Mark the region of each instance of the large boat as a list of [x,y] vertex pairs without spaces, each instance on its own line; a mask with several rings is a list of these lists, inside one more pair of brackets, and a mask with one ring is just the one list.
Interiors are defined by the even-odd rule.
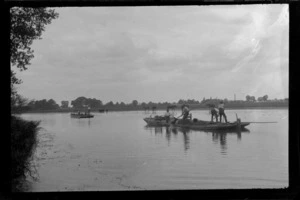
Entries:
[[150,117],[144,118],[144,121],[150,126],[171,126],[185,128],[201,130],[227,130],[238,129],[242,129],[251,123],[247,122],[242,122],[238,117],[237,121],[233,122],[224,123],[216,122],[205,121],[194,119],[192,120],[188,119],[184,120],[180,119],[172,119],[168,120],[164,117],[157,116],[155,117]]
[[93,118],[94,116],[94,115],[87,113],[71,113],[71,117],[74,118]]

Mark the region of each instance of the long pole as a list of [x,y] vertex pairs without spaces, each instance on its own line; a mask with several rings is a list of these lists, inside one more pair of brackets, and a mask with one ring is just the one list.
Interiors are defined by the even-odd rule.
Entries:
[[276,122],[244,122],[247,123],[278,123]]

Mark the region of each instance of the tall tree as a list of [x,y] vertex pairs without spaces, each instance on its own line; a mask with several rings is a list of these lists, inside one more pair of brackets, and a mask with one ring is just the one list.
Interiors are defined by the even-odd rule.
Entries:
[[[54,9],[42,8],[14,7],[10,9],[10,60],[11,66],[16,66],[20,71],[26,70],[28,65],[30,65],[30,61],[34,56],[34,52],[31,46],[34,40],[41,39],[42,32],[45,30],[45,26],[51,23],[52,20],[58,17],[58,13],[55,12]],[[14,86],[15,84],[19,84],[22,82],[16,76],[14,71],[11,68],[11,77],[12,99],[16,93]]]

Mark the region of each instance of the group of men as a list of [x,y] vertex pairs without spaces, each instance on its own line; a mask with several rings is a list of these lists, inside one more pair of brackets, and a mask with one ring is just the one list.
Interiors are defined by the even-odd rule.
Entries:
[[218,117],[220,117],[219,123],[220,122],[222,122],[222,116],[223,116],[226,123],[227,123],[227,117],[224,111],[224,102],[222,101],[221,100],[218,106],[218,110],[213,103],[213,105],[211,105],[211,111],[210,109],[211,117],[211,118],[212,123],[214,118],[215,118],[217,123],[218,121]]
[[[227,117],[224,111],[224,102],[222,101],[221,100],[218,106],[218,110],[213,103],[213,105],[211,105],[210,114],[211,112],[211,119],[212,123],[214,118],[215,118],[217,122],[222,122],[222,116],[227,124]],[[182,119],[185,120],[189,118],[192,118],[190,113],[189,106],[187,105],[183,105],[182,108],[182,113],[178,118],[182,116]],[[165,116],[167,119],[168,122],[172,117],[175,117],[169,112],[169,108],[167,108],[167,110],[165,114]],[[218,121],[218,119],[220,116],[220,120]]]

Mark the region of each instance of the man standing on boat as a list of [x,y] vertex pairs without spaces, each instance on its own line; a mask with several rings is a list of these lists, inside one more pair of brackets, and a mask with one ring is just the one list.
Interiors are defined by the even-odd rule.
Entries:
[[227,118],[224,111],[224,102],[221,100],[218,106],[219,110],[220,122],[222,122],[222,116],[224,116],[225,121],[227,124]]
[[169,111],[169,107],[168,107],[165,114],[164,115],[166,119],[166,122],[169,123],[170,119],[172,116],[170,112]]
[[215,105],[211,105],[211,111],[210,109],[211,117],[211,122],[213,122],[214,116],[216,118],[216,122],[218,122],[218,113],[215,107]]

